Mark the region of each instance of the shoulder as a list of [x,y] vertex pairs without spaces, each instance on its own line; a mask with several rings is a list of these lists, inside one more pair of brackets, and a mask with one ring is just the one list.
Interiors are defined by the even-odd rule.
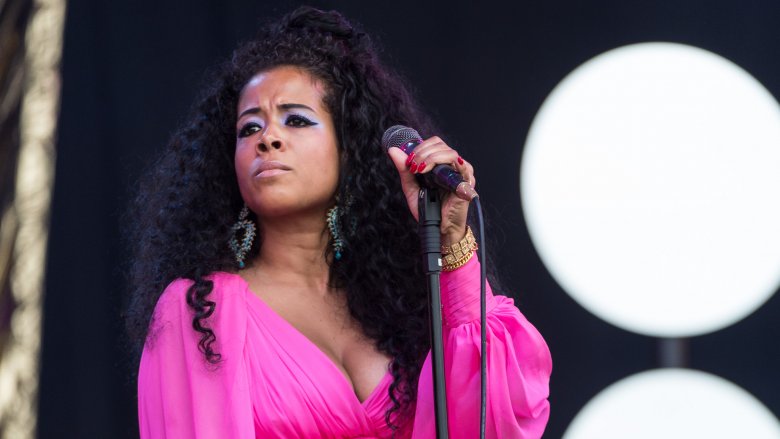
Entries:
[[[208,361],[201,347],[205,339],[204,333],[193,328],[194,312],[187,303],[187,291],[195,283],[188,279],[178,279],[170,283],[159,298],[140,361],[138,376],[138,393],[141,422],[153,422],[165,418],[171,424],[166,431],[179,431],[181,422],[187,422],[188,416],[213,411],[212,398],[234,398],[236,380],[242,378],[238,374],[244,364],[246,332],[246,308],[243,304],[241,283],[236,281],[237,276],[216,273],[206,277],[213,283],[213,290],[206,299],[215,304],[214,311],[200,324],[213,331],[209,343],[214,353],[218,354],[217,362]],[[192,433],[175,434],[175,437],[195,437]],[[196,412],[192,403],[201,404]],[[195,416],[199,422],[207,418]]]
[[[215,272],[205,277],[212,285],[212,291],[206,296],[206,300],[214,303],[214,310],[207,320],[212,329],[218,329],[246,312],[246,298],[247,284],[241,277],[235,274],[224,272]],[[179,278],[169,284],[158,299],[152,318],[151,332],[157,332],[172,323],[177,324],[185,319],[191,321],[194,316],[194,309],[188,305],[189,288],[195,283],[193,279]],[[245,320],[239,318],[238,321]]]
[[[238,275],[225,272],[213,272],[204,278],[212,284],[212,290],[207,297],[209,301],[220,302],[230,301],[243,296],[246,292],[247,286],[245,281]],[[190,287],[195,283],[194,280],[186,278],[178,278],[169,284],[164,290],[157,302],[157,309],[181,306],[186,305]]]

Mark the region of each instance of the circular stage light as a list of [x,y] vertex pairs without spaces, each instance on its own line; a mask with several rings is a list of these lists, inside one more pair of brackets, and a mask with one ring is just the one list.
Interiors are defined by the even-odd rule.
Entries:
[[705,50],[673,43],[647,43],[623,47],[601,54],[577,68],[556,87],[540,109],[530,129],[521,164],[521,195],[528,231],[541,258],[559,284],[584,308],[618,327],[652,336],[679,337],[703,334],[733,324],[759,308],[780,285],[780,106],[768,91],[747,72],[726,59]]
[[776,439],[780,437],[780,424],[775,416],[760,402],[744,390],[729,381],[707,373],[683,369],[658,369],[631,376],[608,387],[591,400],[578,414],[567,429],[563,439],[678,439],[700,438],[717,439],[749,438],[754,439]]

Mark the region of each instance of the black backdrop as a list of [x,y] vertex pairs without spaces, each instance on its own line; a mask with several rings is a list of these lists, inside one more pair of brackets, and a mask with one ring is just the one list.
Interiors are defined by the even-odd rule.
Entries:
[[[492,224],[491,235],[503,245],[496,251],[503,279],[522,310],[544,335],[553,352],[552,413],[546,437],[559,438],[577,411],[602,388],[626,376],[658,366],[655,340],[621,330],[597,319],[574,302],[558,287],[535,254],[524,226],[518,188],[518,172],[523,143],[535,112],[555,85],[576,66],[599,53],[626,44],[649,41],[669,41],[689,44],[716,52],[748,70],[776,96],[780,96],[780,1],[568,1],[546,2],[494,1],[425,3],[401,0],[393,2],[312,1],[313,6],[340,10],[365,27],[384,48],[384,58],[407,76],[424,106],[437,119],[444,138],[476,165],[481,193]],[[253,35],[258,19],[291,11],[296,2],[238,0],[229,2],[81,0],[68,3],[63,64],[63,87],[46,290],[39,418],[40,437],[136,437],[135,394],[126,357],[120,344],[120,308],[125,296],[124,271],[127,256],[120,239],[124,227],[119,219],[142,168],[155,156],[191,104],[204,70],[227,56],[237,42]],[[691,340],[691,367],[720,375],[749,390],[776,414],[780,413],[780,327],[775,318],[780,310],[780,294],[744,321],[710,335]]]

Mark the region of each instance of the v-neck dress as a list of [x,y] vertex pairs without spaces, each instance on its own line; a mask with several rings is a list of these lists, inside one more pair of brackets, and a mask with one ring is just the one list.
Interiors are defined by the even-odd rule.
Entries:
[[[209,276],[214,288],[208,298],[217,305],[206,323],[216,333],[215,351],[222,355],[219,364],[208,364],[197,347],[201,334],[192,329],[192,311],[186,303],[186,291],[193,281],[180,279],[170,283],[158,301],[142,356],[138,379],[138,406],[141,438],[391,438],[394,434],[385,421],[385,412],[393,405],[387,392],[393,377],[388,371],[365,401],[360,401],[342,371],[312,342],[257,297],[240,276],[219,271]],[[549,416],[548,387],[552,365],[549,349],[539,332],[526,320],[509,297],[492,294],[488,285],[487,312],[488,367],[487,438],[541,438]],[[441,275],[445,368],[450,438],[478,438],[480,378],[479,263],[475,257],[464,266]],[[396,438],[435,438],[435,426],[431,358],[427,356],[418,381],[418,397],[409,415],[393,417]]]

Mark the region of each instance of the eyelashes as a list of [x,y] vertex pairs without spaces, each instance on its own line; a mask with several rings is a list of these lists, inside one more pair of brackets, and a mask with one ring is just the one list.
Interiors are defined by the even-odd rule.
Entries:
[[285,122],[287,126],[297,127],[297,128],[317,125],[317,123],[303,116],[294,114],[288,116]]
[[262,127],[257,123],[253,122],[249,122],[240,128],[238,135],[239,138],[244,138],[252,135],[253,134],[262,130]]
[[[295,114],[291,114],[286,117],[284,124],[294,128],[303,128],[317,125],[319,124],[301,115]],[[245,138],[263,130],[262,126],[256,122],[248,122],[240,128],[237,134],[238,138]]]

